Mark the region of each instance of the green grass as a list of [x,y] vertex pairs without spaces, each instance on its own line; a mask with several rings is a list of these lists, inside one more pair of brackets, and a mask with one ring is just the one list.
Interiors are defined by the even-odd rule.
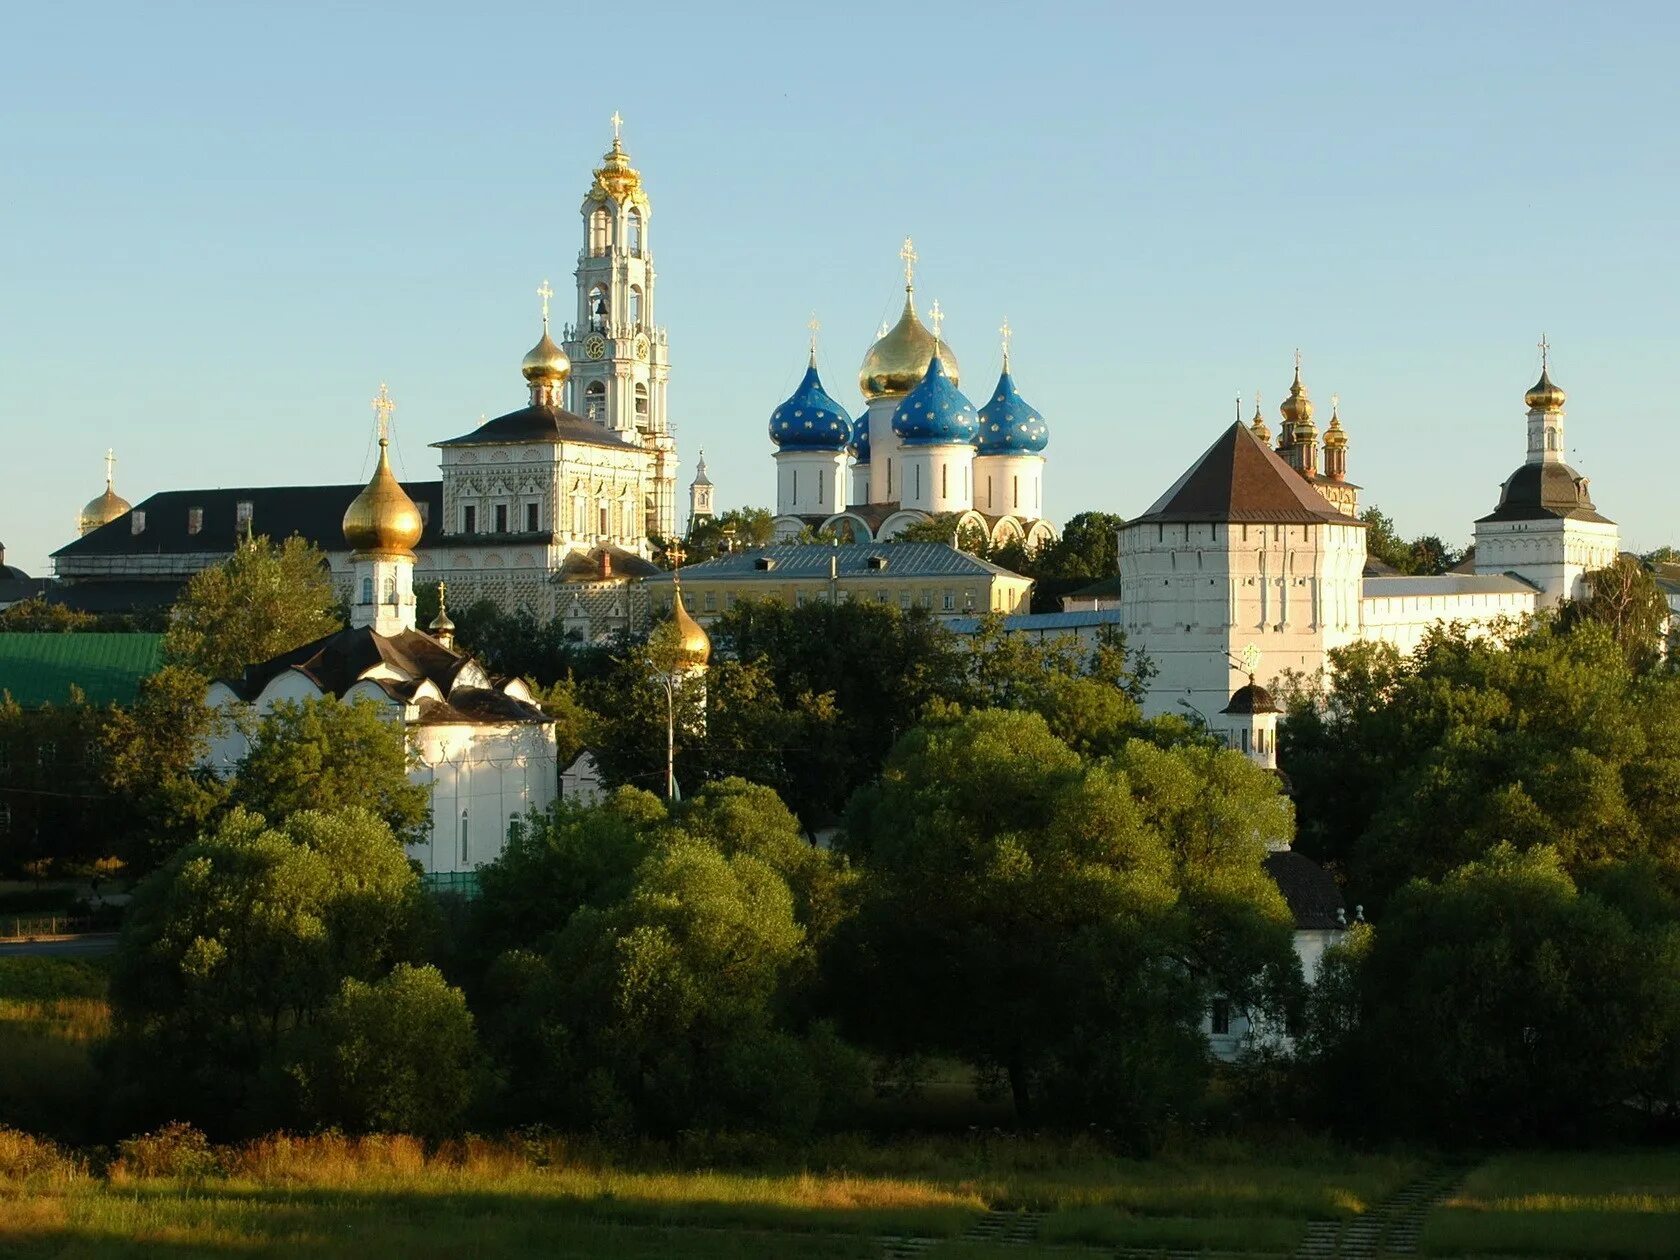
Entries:
[[109,1012],[105,997],[108,979],[107,960],[18,956],[0,958],[0,1124],[61,1134],[73,1133],[90,1113],[97,1098],[97,1083],[89,1055],[109,1027]]
[[1424,1229],[1423,1248],[1428,1254],[1457,1256],[1496,1255],[1622,1257],[1680,1256],[1680,1151],[1642,1151],[1615,1153],[1575,1154],[1530,1153],[1501,1156],[1481,1165],[1468,1178],[1457,1195],[1430,1215]]

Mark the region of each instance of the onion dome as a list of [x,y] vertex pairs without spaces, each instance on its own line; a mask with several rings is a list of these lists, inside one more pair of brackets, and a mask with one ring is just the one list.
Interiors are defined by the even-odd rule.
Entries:
[[1279,714],[1283,712],[1267,689],[1256,684],[1251,677],[1248,683],[1233,694],[1229,703],[1221,712],[1227,715]]
[[1339,406],[1333,403],[1333,409],[1331,421],[1324,435],[1323,443],[1326,448],[1341,448],[1346,446],[1348,441],[1347,434],[1341,425],[1339,419]]
[[369,483],[351,503],[343,518],[343,536],[355,554],[412,557],[413,549],[421,538],[423,525],[419,510],[392,473],[388,457],[388,438],[380,437],[378,464]]
[[439,608],[437,616],[430,622],[429,629],[433,637],[446,647],[453,647],[455,624],[448,614],[446,604],[446,583],[440,580],[437,585]]
[[686,610],[679,583],[674,583],[672,616],[679,633],[682,662],[687,668],[704,668],[710,660],[711,642],[705,629],[696,622]]
[[1287,398],[1279,408],[1287,425],[1310,425],[1314,408],[1301,379],[1299,362],[1296,363],[1294,379]]
[[521,371],[527,381],[533,383],[564,382],[570,374],[571,363],[567,355],[551,338],[545,317],[541,339],[524,357],[521,363]]
[[1547,369],[1543,366],[1542,373],[1535,385],[1526,392],[1525,401],[1530,411],[1547,412],[1554,412],[1563,410],[1566,399],[1565,392],[1551,381]]
[[921,382],[899,403],[892,416],[892,429],[904,445],[934,445],[974,442],[978,432],[978,421],[972,404],[959,390],[954,379],[947,374],[940,355],[935,353]]
[[106,487],[103,493],[86,504],[79,513],[79,533],[84,535],[121,517],[130,511],[132,505],[114,492],[112,481],[108,476]]
[[1043,417],[1024,400],[1017,391],[1006,362],[992,397],[979,411],[977,447],[980,454],[1037,453],[1044,451],[1048,441],[1048,429]]
[[856,421],[851,448],[854,460],[858,464],[869,464],[871,460],[870,429],[868,412],[863,412]]
[[648,200],[638,171],[631,167],[629,158],[616,134],[611,148],[603,157],[603,165],[594,172],[594,180],[585,198],[585,204],[600,204],[610,201],[620,204],[633,204],[646,213],[648,206]]
[[844,450],[853,438],[853,426],[850,416],[824,389],[820,380],[813,353],[807,371],[795,392],[772,413],[769,430],[772,441],[785,450]]
[[907,285],[904,309],[898,322],[878,339],[866,354],[859,371],[859,388],[867,399],[906,395],[922,381],[936,355],[946,360],[945,371],[953,385],[959,381],[958,364],[948,345],[942,344],[918,318],[913,301],[913,289]]
[[1261,409],[1260,397],[1257,391],[1254,415],[1249,424],[1249,430],[1262,444],[1270,445],[1272,437],[1271,431],[1264,421]]

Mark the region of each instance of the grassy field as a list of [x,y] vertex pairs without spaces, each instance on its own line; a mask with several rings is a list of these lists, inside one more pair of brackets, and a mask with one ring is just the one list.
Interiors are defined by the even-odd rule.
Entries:
[[75,1134],[89,1113],[96,1086],[89,1051],[108,1029],[109,1013],[105,1000],[108,961],[23,956],[0,958],[0,1123],[37,1131]]
[[1680,1255],[1680,1151],[1641,1151],[1623,1153],[1567,1154],[1527,1153],[1495,1157],[1473,1171],[1456,1196],[1432,1213],[1425,1225],[1423,1248],[1430,1254],[1445,1256],[1487,1255],[1656,1257]]

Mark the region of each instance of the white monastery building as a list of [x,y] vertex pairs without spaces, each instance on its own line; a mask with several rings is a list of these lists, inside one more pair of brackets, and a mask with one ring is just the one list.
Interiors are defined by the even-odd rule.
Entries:
[[510,819],[553,802],[560,782],[554,725],[520,679],[492,679],[480,664],[453,649],[453,623],[442,606],[429,634],[416,629],[414,550],[424,531],[419,508],[391,474],[384,427],[391,405],[383,389],[377,401],[381,422],[378,462],[373,477],[344,513],[341,530],[351,558],[351,618],[349,627],[247,669],[241,679],[212,682],[205,700],[227,718],[209,750],[209,764],[221,774],[232,773],[248,751],[252,723],[282,704],[325,699],[373,702],[386,719],[401,724],[414,763],[410,778],[428,788],[432,816],[430,836],[408,850],[428,875],[462,874],[498,857],[505,845]]

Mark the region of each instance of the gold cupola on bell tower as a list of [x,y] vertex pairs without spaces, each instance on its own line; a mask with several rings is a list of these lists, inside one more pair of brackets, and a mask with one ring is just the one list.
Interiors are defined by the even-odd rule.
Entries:
[[394,477],[389,461],[389,417],[395,406],[383,381],[372,404],[378,419],[378,458],[372,478],[346,509],[343,519],[343,535],[352,552],[353,582],[350,620],[353,627],[371,627],[376,634],[393,636],[415,628],[416,612],[412,583],[415,547],[423,536],[424,524],[418,507]]

